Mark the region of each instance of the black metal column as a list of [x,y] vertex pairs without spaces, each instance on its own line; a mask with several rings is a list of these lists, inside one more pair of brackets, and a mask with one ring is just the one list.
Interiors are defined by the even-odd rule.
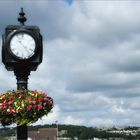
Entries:
[[[17,89],[19,90],[23,88],[26,89],[28,89],[28,76],[30,75],[30,71],[36,71],[36,70],[38,66],[42,61],[43,51],[43,45],[42,34],[41,36],[39,27],[35,26],[27,26],[23,23],[27,20],[23,11],[23,8],[21,8],[21,12],[18,14],[20,15],[18,19],[18,20],[20,23],[20,25],[8,25],[5,29],[5,33],[3,34],[2,43],[2,61],[8,71],[14,71],[17,81]],[[17,54],[14,53],[16,52],[12,50],[11,43],[14,37],[15,37],[20,34],[20,33],[29,35],[32,39],[34,41],[33,46],[34,47],[33,54],[28,53],[29,49],[30,51],[30,46],[28,49],[27,42],[28,44],[28,39],[24,38],[25,42],[23,40],[23,45],[22,43],[18,46],[14,47],[17,52]],[[27,125],[17,126],[17,140],[27,140],[28,136],[27,129]],[[18,49],[21,47],[22,48],[24,47],[25,49],[23,53],[19,57],[18,52],[22,50]],[[16,40],[19,42],[20,42],[20,40]]]
[[[17,69],[14,71],[16,76],[17,82],[17,89],[19,90],[23,88],[26,89],[28,89],[28,77],[30,74],[30,70],[24,69]],[[20,125],[22,126],[17,126],[17,140],[27,140],[28,136],[28,130],[27,125]]]

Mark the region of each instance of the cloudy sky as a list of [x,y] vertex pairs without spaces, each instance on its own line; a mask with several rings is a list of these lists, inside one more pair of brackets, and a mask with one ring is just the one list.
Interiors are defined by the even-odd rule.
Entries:
[[[44,39],[43,42],[44,51],[43,62],[36,71],[31,73],[29,81],[29,89],[35,90],[34,89],[46,91],[48,95],[54,98],[55,106],[52,113],[35,124],[44,124],[53,123],[57,120],[60,124],[76,124],[96,127],[123,126],[133,125],[134,126],[140,126],[140,15],[140,1],[113,1],[80,0],[74,0],[70,6],[63,0],[0,0],[0,34],[2,34],[6,25],[13,24],[11,25],[18,24],[17,19],[20,8],[23,7],[26,13],[28,20],[25,24],[30,25],[36,25],[40,27]],[[0,91],[3,92],[10,89],[16,89],[16,81],[13,72],[7,72],[1,61],[0,64]]]

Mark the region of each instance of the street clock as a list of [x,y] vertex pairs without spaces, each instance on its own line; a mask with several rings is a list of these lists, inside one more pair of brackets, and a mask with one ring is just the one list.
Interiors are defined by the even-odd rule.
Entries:
[[13,71],[18,68],[18,70],[20,66],[22,69],[26,67],[27,68],[28,66],[28,70],[35,71],[40,63],[42,62],[42,46],[43,48],[42,41],[42,37],[40,33],[40,29],[36,26],[28,26],[24,25],[24,23],[26,20],[26,18],[24,16],[23,8],[20,13],[19,12],[20,16],[18,19],[18,20],[20,23],[20,25],[10,25],[5,28],[5,32],[2,37],[2,61],[5,65],[6,69],[10,71]]
[[[19,90],[23,88],[26,89],[28,89],[28,75],[29,77],[31,71],[35,71],[40,63],[42,62],[43,45],[42,40],[42,36],[40,33],[40,29],[36,26],[30,26],[24,25],[25,20],[26,22],[25,13],[23,12],[23,8],[21,8],[21,12],[18,14],[20,15],[18,19],[18,20],[20,23],[20,25],[10,25],[5,28],[5,32],[2,36],[2,61],[8,71],[14,71],[17,81],[17,89]],[[25,124],[26,125],[17,126],[17,140],[27,140],[28,136],[27,132],[27,125]]]

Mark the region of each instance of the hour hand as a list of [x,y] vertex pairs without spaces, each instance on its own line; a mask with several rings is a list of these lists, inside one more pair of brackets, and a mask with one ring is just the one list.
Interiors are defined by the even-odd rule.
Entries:
[[18,40],[19,43],[23,46],[22,42],[20,41],[22,40]]

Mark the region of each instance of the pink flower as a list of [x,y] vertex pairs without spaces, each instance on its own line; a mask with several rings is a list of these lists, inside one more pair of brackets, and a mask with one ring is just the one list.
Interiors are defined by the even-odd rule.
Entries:
[[50,100],[48,98],[44,98],[45,102],[46,101]]
[[7,107],[8,106],[3,106],[3,109],[6,109]]
[[38,110],[44,109],[43,108],[43,107],[40,103],[38,106]]
[[12,101],[9,101],[8,104],[11,105],[12,103]]
[[35,101],[29,101],[30,104],[34,105],[35,103]]
[[44,91],[42,94],[44,97],[47,96],[47,95]]
[[39,96],[38,101],[41,101],[43,99],[40,97]]

